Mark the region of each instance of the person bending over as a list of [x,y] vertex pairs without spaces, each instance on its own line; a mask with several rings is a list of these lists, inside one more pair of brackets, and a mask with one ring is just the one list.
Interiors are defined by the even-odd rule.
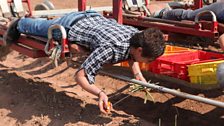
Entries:
[[[70,42],[71,52],[75,49],[76,45],[90,49],[90,54],[75,74],[75,78],[78,84],[84,89],[94,95],[99,97],[98,105],[101,112],[106,113],[105,108],[108,103],[108,98],[105,92],[100,89],[94,85],[95,79],[96,74],[101,68],[104,64],[112,64],[120,62],[128,59],[135,78],[141,81],[146,82],[146,81],[141,72],[139,67],[138,62],[145,62],[147,63],[153,61],[164,53],[165,45],[162,32],[159,30],[154,28],[150,28],[143,31],[139,31],[139,30],[133,27],[119,24],[113,19],[108,19],[102,16],[98,13],[94,11],[86,11],[84,12],[73,12],[59,18],[51,20],[24,18],[19,19],[12,22],[9,27],[3,38],[4,38],[5,48],[10,47],[11,43],[17,40],[21,33],[45,37],[47,37],[47,33],[48,29],[51,25],[58,24],[64,26],[68,34],[68,39]],[[57,37],[61,35],[56,31],[54,31],[53,36]]]

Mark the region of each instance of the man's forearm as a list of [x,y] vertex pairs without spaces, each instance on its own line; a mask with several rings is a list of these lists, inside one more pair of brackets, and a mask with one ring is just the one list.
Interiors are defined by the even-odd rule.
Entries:
[[108,102],[108,98],[106,94],[101,90],[93,84],[92,85],[90,84],[89,83],[85,75],[84,69],[81,69],[76,75],[76,80],[79,85],[85,90],[94,95],[99,97],[98,106],[101,112],[105,113],[106,115],[107,111],[108,110],[110,110],[107,108],[112,106],[109,106]]
[[219,38],[219,43],[222,50],[224,51],[224,34],[222,34]]
[[84,69],[82,69],[77,73],[76,78],[77,83],[83,88],[83,89],[96,96],[98,96],[101,91],[100,89],[93,84],[92,85],[90,84],[89,83],[85,75]]
[[139,63],[138,62],[130,61],[129,60],[129,65],[131,68],[134,75],[135,76],[136,76],[140,74],[141,74],[141,69],[140,71]]
[[141,81],[146,82],[146,81],[142,74],[140,69],[139,64],[138,62],[130,61],[129,60],[129,65],[131,68],[134,75],[134,78]]

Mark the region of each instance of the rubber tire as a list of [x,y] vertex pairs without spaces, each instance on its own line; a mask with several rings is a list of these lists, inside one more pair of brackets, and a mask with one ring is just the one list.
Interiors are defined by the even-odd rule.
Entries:
[[34,9],[35,11],[38,10],[50,10],[50,9],[46,4],[42,3],[41,4],[37,4]]
[[54,4],[48,0],[46,0],[43,2],[46,6],[49,6],[47,7],[51,10],[54,10],[55,8]]

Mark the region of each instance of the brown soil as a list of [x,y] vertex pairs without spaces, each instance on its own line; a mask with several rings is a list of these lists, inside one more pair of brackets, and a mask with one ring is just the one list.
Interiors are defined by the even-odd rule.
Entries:
[[[74,74],[78,67],[76,64],[74,67],[67,67],[66,63],[62,63],[56,69],[48,58],[32,59],[18,53],[19,52],[12,51],[4,62],[0,62],[0,126],[47,126],[45,125],[55,126],[98,125],[107,125],[111,126],[122,125],[126,126],[130,125],[153,126],[157,126],[160,119],[163,126],[175,126],[175,115],[177,115],[177,126],[224,126],[224,109],[219,108],[208,105],[190,100],[187,100],[164,93],[157,92],[153,92],[152,95],[155,99],[155,103],[148,101],[146,105],[143,102],[144,94],[141,92],[135,93],[125,100],[114,106],[115,111],[110,116],[100,115],[97,105],[97,98],[94,96],[81,89],[73,79]],[[103,75],[98,75],[96,79],[96,85],[107,92],[111,102],[113,103],[130,94],[126,88],[127,82],[120,81]],[[161,85],[165,85],[171,88],[177,88],[192,94],[207,97],[224,102],[223,90],[202,91],[185,88],[178,85],[174,85],[167,82],[160,82]],[[116,74],[125,74],[129,75],[130,71],[115,67],[111,67],[106,69],[112,71]],[[55,4],[61,7],[68,6],[73,7],[67,3],[75,3],[76,0],[67,0],[63,5],[59,4],[58,0],[52,0]],[[111,0],[103,0],[96,2],[96,0],[91,0],[91,4],[99,6],[100,5],[104,5],[108,6],[107,2]],[[146,72],[145,76],[154,82],[160,81],[148,77]],[[36,3],[42,0],[31,0]]]

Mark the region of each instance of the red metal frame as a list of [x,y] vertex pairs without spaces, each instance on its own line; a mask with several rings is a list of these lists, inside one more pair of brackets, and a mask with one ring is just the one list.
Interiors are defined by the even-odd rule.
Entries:
[[[30,57],[35,58],[43,57],[47,56],[44,51],[45,44],[40,42],[38,42],[35,40],[30,38],[24,37],[26,36],[21,36],[17,42],[11,46],[12,49],[17,51],[21,53]],[[5,31],[6,30],[0,29],[0,35],[3,35]],[[1,39],[0,41],[0,45],[4,44],[3,43]]]
[[[105,10],[104,15],[105,16],[109,18],[113,17],[114,18],[120,23],[123,23],[129,25],[144,27],[146,28],[151,27],[157,27],[162,30],[167,32],[180,33],[189,35],[193,35],[197,36],[213,38],[216,39],[218,36],[218,22],[215,21],[210,23],[210,29],[202,29],[202,26],[205,25],[209,25],[207,24],[202,24],[204,23],[202,22],[196,23],[194,27],[184,27],[172,25],[166,23],[162,23],[147,21],[147,22],[144,20],[142,19],[145,18],[140,16],[135,18],[126,16],[125,17],[122,13],[122,0],[113,0],[113,13],[107,12]],[[195,3],[193,8],[195,9],[203,7],[202,0],[194,0],[194,4]],[[146,7],[148,4],[147,0],[146,1]]]
[[123,23],[122,8],[122,2],[123,4],[122,0],[113,0],[113,18],[117,20],[118,23],[122,24]]
[[201,0],[194,0],[194,9],[202,8],[203,6],[203,1]]
[[[43,57],[47,56],[44,51],[45,45],[47,40],[44,39],[39,37],[33,37],[36,38],[39,40],[43,39],[42,40],[42,42],[31,38],[27,38],[26,36],[22,35],[16,43],[11,46],[11,48],[21,53],[30,57],[35,58]],[[80,11],[84,11],[86,8],[86,0],[80,0],[78,1],[79,3],[78,10]],[[29,13],[30,14],[26,16],[32,16],[32,12],[30,0],[22,0],[22,2],[27,3]],[[69,52],[68,47],[69,46],[62,46],[62,53],[61,57],[63,57],[64,58],[66,54],[67,53]],[[0,35],[2,35],[3,36],[6,30],[7,29],[2,28],[1,30],[0,28]],[[63,38],[62,45],[68,45],[68,40]],[[11,3],[15,0],[8,0],[8,3]],[[1,39],[0,41],[0,45],[4,44],[3,43]]]
[[[197,29],[195,28],[191,28],[178,26],[163,24],[161,22],[161,24],[153,22],[146,22],[142,20],[138,20],[138,21],[131,19],[124,19],[124,23],[130,25],[144,27],[146,28],[151,27],[157,27],[162,30],[165,31],[175,33],[180,33],[189,35],[193,35],[197,36],[213,38],[217,38],[218,34],[217,30],[215,31],[203,30],[197,25],[194,26],[198,28]],[[215,24],[217,23],[216,21]]]
[[[127,17],[122,14],[122,0],[113,0],[113,12],[103,12],[104,16],[116,19],[119,23],[123,24],[122,23],[135,26],[148,28],[149,27],[157,27],[167,33],[171,32],[172,33],[180,33],[190,35],[194,35],[206,37],[214,38],[218,36],[218,32],[217,30],[218,26],[218,22],[213,22],[209,23],[205,22],[200,22],[195,24],[191,27],[185,27],[181,26],[171,25],[167,23],[160,23],[153,21],[145,21],[144,17],[140,17],[130,18]],[[41,42],[34,39],[31,39],[24,36],[21,36],[19,40],[18,39],[17,44],[13,44],[12,49],[13,49],[21,53],[29,56],[35,58],[46,56],[45,52],[44,54],[44,49],[46,40],[45,40]],[[86,0],[78,0],[78,11],[82,11],[86,10]],[[28,6],[29,16],[32,16],[32,12],[30,0],[22,0],[22,2],[27,3]],[[202,0],[194,0],[195,4],[194,9],[203,7],[202,6]],[[3,28],[1,29],[0,30],[0,35],[4,34],[5,30]],[[204,25],[210,28],[205,30],[201,27]],[[146,6],[149,5],[148,0],[145,0]],[[13,2],[13,0],[8,0],[9,3]],[[67,49],[63,49],[64,51],[68,51]],[[2,42],[0,39],[0,44],[2,44]],[[66,40],[65,43],[67,43]]]
[[85,11],[86,9],[86,0],[78,0],[78,11]]

